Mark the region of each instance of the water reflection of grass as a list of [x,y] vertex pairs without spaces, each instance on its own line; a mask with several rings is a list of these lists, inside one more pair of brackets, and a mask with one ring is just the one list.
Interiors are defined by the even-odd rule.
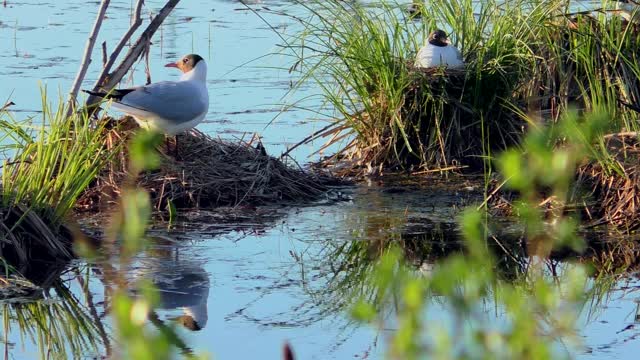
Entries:
[[46,290],[40,289],[39,293],[42,298],[38,300],[30,299],[14,299],[10,302],[4,302],[0,307],[2,312],[5,349],[5,355],[9,350],[9,335],[13,332],[17,332],[24,343],[26,338],[37,346],[40,358],[45,359],[49,358],[60,359],[79,358],[99,353],[109,346],[109,341],[105,333],[100,319],[85,306],[81,302],[62,281],[57,280],[51,288]]
[[[386,319],[387,329],[397,318],[403,305],[402,295],[404,279],[396,284],[390,283],[386,289],[375,282],[381,260],[398,250],[411,272],[410,277],[417,277],[428,283],[434,277],[445,277],[442,268],[470,255],[456,223],[425,223],[421,234],[414,224],[408,224],[406,215],[401,211],[393,212],[355,211],[345,222],[345,227],[352,228],[349,239],[338,242],[334,239],[326,239],[320,253],[303,265],[308,270],[307,278],[313,278],[316,286],[308,285],[308,291],[314,308],[313,319],[320,319],[344,313],[360,302],[371,304],[380,319]],[[460,282],[453,295],[437,288],[448,286],[434,284],[432,288],[423,294],[427,308],[440,310],[455,329],[456,321],[468,323],[471,328],[484,327],[487,321],[499,324],[498,329],[509,328],[510,321],[504,315],[510,297],[518,295],[525,298],[538,291],[542,281],[549,292],[564,294],[568,291],[574,292],[576,298],[566,299],[572,313],[581,314],[589,321],[598,317],[609,303],[611,292],[630,268],[627,263],[603,264],[592,260],[609,255],[607,247],[588,248],[581,254],[567,248],[553,252],[548,259],[529,252],[525,233],[490,237],[483,246],[492,260],[491,281],[484,285],[481,295],[473,295],[473,315],[469,318],[455,320],[458,303],[468,301],[467,286],[473,286],[456,277],[473,270],[460,268],[460,274],[451,273],[453,282]],[[563,311],[560,307],[547,313],[543,305],[535,314],[537,325],[544,336],[552,337],[559,327],[558,318]],[[591,264],[593,271],[581,282],[574,275],[583,271],[580,262]],[[465,266],[463,260],[458,266]],[[477,266],[471,262],[467,266]],[[564,301],[559,297],[555,301]],[[398,294],[390,297],[389,293]]]

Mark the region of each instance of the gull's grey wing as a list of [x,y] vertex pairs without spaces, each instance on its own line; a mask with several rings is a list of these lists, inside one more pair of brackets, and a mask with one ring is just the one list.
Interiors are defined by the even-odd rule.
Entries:
[[147,112],[176,123],[181,123],[190,121],[208,110],[208,98],[206,87],[200,87],[195,83],[182,81],[180,82],[160,82],[148,85],[137,89],[125,95],[120,102],[121,104],[133,107]]

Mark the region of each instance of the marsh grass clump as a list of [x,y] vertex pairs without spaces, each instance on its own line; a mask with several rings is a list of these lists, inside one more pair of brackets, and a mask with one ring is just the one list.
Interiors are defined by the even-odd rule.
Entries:
[[[137,177],[137,184],[148,191],[155,209],[164,210],[172,208],[210,208],[220,206],[233,206],[243,204],[261,204],[285,201],[295,202],[314,199],[328,189],[322,179],[300,169],[292,167],[277,159],[268,155],[259,142],[255,145],[248,143],[232,143],[213,138],[195,129],[177,136],[177,145],[173,138],[167,137],[157,150],[162,154],[162,164],[157,169],[143,172]],[[128,172],[129,154],[128,150],[122,148],[115,161],[103,170],[95,183],[90,186],[79,201],[78,208],[95,209],[114,200],[121,191],[122,183]],[[106,130],[106,143],[127,142],[139,128],[129,117],[124,120],[113,120],[114,127]]]
[[18,121],[6,112],[0,113],[0,148],[4,156],[2,167],[2,205],[0,212],[1,256],[15,264],[25,264],[34,259],[69,259],[71,255],[72,232],[65,224],[78,198],[115,153],[103,146],[101,125],[92,125],[87,113],[75,113],[68,117],[62,99],[57,107],[51,106],[43,90],[41,117]]
[[[310,138],[329,138],[328,145],[338,144],[338,153],[324,162],[339,173],[351,175],[380,173],[386,170],[430,171],[468,166],[479,168],[491,165],[487,160],[496,153],[522,141],[532,113],[553,123],[571,106],[587,110],[606,108],[611,112],[612,129],[636,130],[638,116],[619,102],[638,103],[639,69],[636,52],[639,39],[635,27],[610,14],[592,13],[573,14],[569,1],[518,0],[509,2],[460,0],[452,1],[430,0],[417,9],[421,16],[409,16],[401,4],[389,2],[373,5],[345,2],[306,2],[301,5],[313,15],[307,19],[299,19],[304,29],[289,42],[288,50],[296,61],[293,68],[302,74],[300,85],[311,80],[322,88],[321,97],[333,113],[332,125]],[[412,66],[416,52],[432,29],[444,29],[463,54],[466,67],[461,71],[450,69],[417,69]]]
[[[535,61],[524,40],[533,30],[518,23],[524,10],[516,6],[503,10],[495,2],[450,1],[432,1],[422,7],[421,21],[416,21],[406,15],[401,5],[384,2],[377,7],[341,2],[303,4],[314,16],[302,22],[304,29],[290,47],[298,59],[297,65],[303,75],[301,83],[312,80],[321,86],[325,100],[334,109],[337,119],[334,126],[318,136],[332,136],[330,143],[348,139],[332,160],[352,161],[355,172],[377,172],[382,169],[402,169],[425,170],[463,164],[467,158],[476,157],[473,162],[482,163],[481,156],[490,154],[490,148],[503,148],[518,139],[523,120],[502,110],[517,88],[519,78],[533,67]],[[429,31],[441,27],[451,34],[451,41],[463,51],[467,70],[430,69],[426,70],[413,68],[414,55],[427,37]],[[538,15],[542,9],[534,9]]]

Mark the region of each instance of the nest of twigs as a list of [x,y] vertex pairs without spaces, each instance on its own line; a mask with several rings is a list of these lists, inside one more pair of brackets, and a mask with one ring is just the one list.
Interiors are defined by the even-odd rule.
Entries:
[[[142,173],[138,179],[138,184],[149,192],[155,208],[159,210],[165,209],[169,203],[178,208],[209,208],[219,206],[234,206],[242,204],[256,205],[284,201],[298,202],[315,199],[326,191],[326,179],[289,165],[280,160],[268,155],[260,142],[244,142],[232,143],[211,137],[194,129],[176,137],[166,137],[164,142],[158,149],[163,159],[160,169]],[[98,178],[78,201],[78,208],[86,210],[96,210],[115,201],[118,197],[124,180],[127,176],[127,148],[123,147],[118,158],[114,160],[109,168],[104,169]],[[109,130],[105,137],[105,146],[115,146],[127,141],[139,128],[131,118],[115,121],[114,127]]]

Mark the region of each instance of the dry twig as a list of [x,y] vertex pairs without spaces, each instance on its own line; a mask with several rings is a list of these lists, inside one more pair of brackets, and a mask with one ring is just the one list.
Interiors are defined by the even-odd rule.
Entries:
[[86,45],[80,67],[72,85],[69,94],[67,116],[70,116],[75,107],[76,100],[82,81],[83,81],[88,68],[91,62],[91,56],[93,49],[95,43],[107,9],[111,0],[102,0],[98,13]]

